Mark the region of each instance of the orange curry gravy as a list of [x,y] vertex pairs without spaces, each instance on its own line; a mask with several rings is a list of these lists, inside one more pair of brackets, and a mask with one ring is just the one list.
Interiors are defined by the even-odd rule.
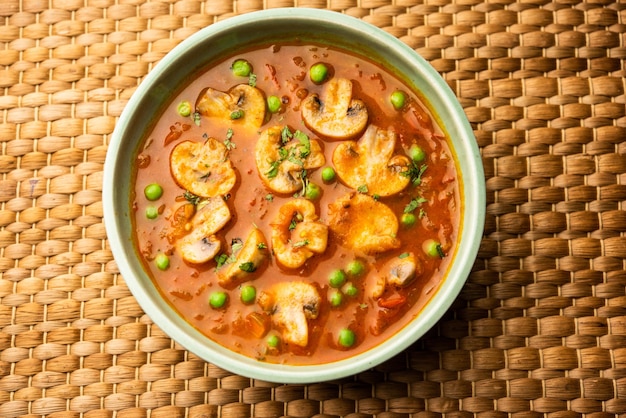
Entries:
[[[460,193],[455,162],[444,134],[434,118],[425,110],[418,95],[378,65],[345,52],[323,46],[288,44],[255,49],[229,58],[211,68],[187,86],[171,103],[157,123],[138,156],[133,203],[138,249],[153,280],[169,303],[191,324],[210,338],[234,351],[263,361],[293,364],[327,363],[359,354],[379,344],[405,326],[420,312],[442,279],[453,253],[460,222]],[[255,161],[255,145],[261,131],[275,125],[288,126],[292,132],[299,130],[321,143],[327,166],[333,166],[333,150],[343,141],[324,138],[307,129],[300,114],[300,104],[306,96],[316,93],[322,95],[327,82],[317,85],[309,79],[309,67],[318,62],[328,63],[330,77],[345,77],[353,82],[353,97],[363,100],[369,112],[369,123],[397,132],[396,153],[407,155],[412,144],[417,144],[426,152],[425,169],[418,185],[410,184],[401,192],[389,197],[373,196],[389,207],[398,218],[401,247],[378,254],[359,254],[341,246],[332,231],[328,231],[328,245],[323,254],[312,256],[301,268],[289,269],[280,266],[272,253],[270,228],[282,204],[296,197],[272,192],[260,180]],[[185,263],[166,236],[171,228],[173,209],[182,202],[185,190],[178,186],[170,174],[169,157],[174,146],[184,140],[203,141],[209,136],[224,142],[228,136],[232,142],[228,154],[236,173],[236,185],[224,198],[233,218],[216,234],[222,243],[220,252],[229,255],[232,243],[246,239],[251,228],[258,227],[267,238],[269,261],[250,275],[247,282],[257,289],[257,302],[245,305],[240,299],[240,284],[226,290],[218,284],[215,259],[199,266]],[[236,85],[249,82],[249,77],[235,76],[231,69],[232,62],[240,57],[251,63],[257,86],[266,96],[275,95],[282,99],[282,111],[274,113],[267,112],[265,123],[257,130],[245,130],[228,120],[218,120],[201,117],[197,125],[192,116],[184,117],[177,113],[177,105],[185,99],[193,104],[206,87],[226,92]],[[306,347],[285,343],[280,330],[271,320],[273,312],[264,311],[258,302],[259,296],[272,285],[282,281],[302,281],[314,284],[321,297],[318,317],[307,321],[309,337]],[[387,262],[413,252],[424,270],[405,287],[387,286],[382,296],[374,298],[371,291]],[[333,270],[345,268],[354,258],[363,261],[366,267],[365,275],[347,278],[359,290],[356,296],[344,296],[339,306],[330,306],[329,297],[335,290],[329,284],[329,275]],[[322,167],[307,172],[308,179],[322,188],[322,197],[313,201],[321,222],[327,222],[330,204],[349,192],[360,193],[338,179],[326,183],[321,179]],[[416,197],[424,201],[413,211],[418,221],[410,228],[399,222],[407,205]],[[163,186],[164,194],[155,203],[144,198],[144,187],[155,182]],[[209,295],[216,290],[227,292],[228,299],[223,308],[215,309],[209,305]],[[397,111],[390,103],[390,94],[399,89],[407,93],[407,105]],[[347,349],[338,344],[338,333],[347,327],[356,335],[355,343]],[[255,311],[267,318],[261,330],[250,330],[245,318]],[[441,244],[441,256],[426,255],[422,243],[432,238]],[[159,252],[169,255],[170,265],[164,272],[156,267],[154,259]],[[159,215],[155,220],[145,217],[148,205],[158,205]],[[268,347],[267,338],[273,335],[280,337],[278,347]]]

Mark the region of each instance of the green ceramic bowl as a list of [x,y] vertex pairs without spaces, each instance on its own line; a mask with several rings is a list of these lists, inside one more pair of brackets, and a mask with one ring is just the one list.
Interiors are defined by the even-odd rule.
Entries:
[[[475,259],[482,236],[485,212],[485,182],[480,156],[472,130],[456,97],[438,73],[413,50],[393,36],[363,21],[338,13],[314,9],[286,8],[268,10],[241,15],[214,24],[196,33],[177,46],[159,62],[140,85],[127,104],[112,135],[105,164],[103,189],[104,217],[108,238],[115,259],[126,282],[142,308],[161,329],[187,349],[205,360],[234,373],[257,379],[286,383],[306,383],[335,379],[355,374],[375,366],[408,348],[437,322],[450,306],[464,285]],[[206,67],[223,56],[251,46],[295,37],[344,48],[386,65],[407,82],[423,92],[433,113],[439,115],[443,127],[451,139],[462,181],[462,219],[460,237],[453,261],[445,279],[421,313],[399,332],[373,349],[345,360],[320,365],[294,366],[261,362],[230,351],[206,337],[180,317],[162,297],[143,267],[134,242],[131,214],[131,197],[133,165],[140,146],[169,99]]]

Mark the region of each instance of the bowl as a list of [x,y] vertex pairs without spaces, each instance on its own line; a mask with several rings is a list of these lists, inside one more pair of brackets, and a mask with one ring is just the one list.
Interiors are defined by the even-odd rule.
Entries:
[[[208,26],[182,42],[163,58],[143,80],[123,110],[109,144],[104,170],[103,196],[105,225],[110,246],[121,274],[143,310],[161,329],[185,348],[205,360],[233,373],[257,379],[283,383],[308,383],[343,378],[374,367],[407,349],[436,324],[460,292],[474,263],[482,236],[485,212],[485,182],[481,160],[473,132],[455,95],[437,72],[411,48],[386,32],[363,21],[339,13],[317,9],[285,8],[267,10],[240,15]],[[299,38],[346,49],[375,61],[395,72],[407,83],[420,90],[450,139],[461,182],[461,220],[456,249],[444,278],[420,313],[399,331],[385,341],[362,353],[346,359],[311,365],[274,364],[257,360],[234,352],[211,340],[182,318],[162,296],[150,277],[140,259],[134,237],[131,202],[133,166],[146,136],[167,104],[169,97],[179,91],[210,64],[226,54],[232,55],[233,51],[244,50],[252,45],[292,38]]]

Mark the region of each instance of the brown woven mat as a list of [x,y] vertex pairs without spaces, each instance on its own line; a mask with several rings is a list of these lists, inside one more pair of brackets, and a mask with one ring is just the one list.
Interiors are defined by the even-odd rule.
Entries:
[[[0,4],[0,88],[0,344],[0,417],[275,417],[405,417],[560,418],[625,416],[626,408],[626,122],[625,111],[626,3],[613,0],[520,0],[456,0],[301,0],[178,1],[110,0],[3,0]],[[403,354],[373,370],[340,381],[307,385],[276,385],[232,375],[188,353],[163,334],[141,310],[116,270],[102,222],[101,183],[108,138],[128,98],[156,61],[182,40],[202,27],[237,14],[281,5],[327,8],[362,18],[402,39],[429,60],[455,90],[473,126],[484,157],[488,195],[486,231],[477,262],[461,295],[434,329]]]

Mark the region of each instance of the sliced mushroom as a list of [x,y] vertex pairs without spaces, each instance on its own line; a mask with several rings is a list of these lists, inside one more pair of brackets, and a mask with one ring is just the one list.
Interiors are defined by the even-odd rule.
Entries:
[[227,205],[221,197],[217,197],[206,200],[193,217],[188,228],[191,232],[177,241],[175,245],[176,249],[185,261],[192,264],[201,264],[209,261],[215,257],[219,252],[221,247],[221,242],[215,235],[218,231],[222,229],[231,218],[231,214]]
[[204,142],[184,141],[175,146],[170,155],[170,170],[175,180],[179,186],[200,197],[213,197],[227,194],[232,188],[236,181],[236,173],[228,156],[228,152],[224,144],[211,137]]
[[352,98],[352,83],[349,79],[341,78],[333,78],[328,82],[321,98],[316,94],[309,96],[302,102],[301,115],[307,127],[317,134],[333,139],[348,139],[356,136],[364,130],[368,120],[368,111],[363,101]]
[[241,84],[234,87],[229,92],[224,92],[209,88],[205,89],[200,95],[196,103],[196,110],[207,117],[213,117],[230,121],[234,124],[245,126],[252,129],[257,129],[264,123],[266,111],[265,99],[262,92],[258,89],[247,84]]
[[318,221],[318,217],[316,213],[314,204],[303,198],[287,201],[280,209],[276,219],[271,225],[271,236],[273,252],[278,262],[283,266],[289,268],[297,268],[301,266],[310,258],[316,254],[321,254],[326,250],[328,239],[328,229],[326,225]]
[[394,131],[381,129],[371,124],[358,142],[350,141],[343,142],[335,148],[332,159],[339,177],[344,183],[355,189],[366,186],[369,193],[373,195],[388,196],[395,194],[403,190],[410,183],[410,177],[407,173],[411,163],[407,156],[398,154],[394,155],[396,140],[396,135]]
[[385,275],[387,284],[391,286],[400,287],[404,287],[411,283],[412,281],[422,273],[423,267],[420,261],[418,260],[413,252],[409,252],[393,258],[389,261],[385,267],[386,272]]
[[311,284],[299,281],[301,282],[282,282],[274,285],[259,298],[263,301],[263,308],[269,311],[273,312],[272,321],[277,328],[281,330],[283,338],[286,342],[303,347],[308,346],[309,336],[309,331],[308,320],[318,318],[321,299],[316,287]]
[[200,230],[194,230],[176,243],[176,247],[185,262],[192,264],[200,264],[205,263],[213,259],[219,252],[221,248],[221,241],[214,235],[207,236]]
[[398,221],[396,216],[388,206],[368,195],[352,192],[342,197],[329,205],[328,222],[329,228],[337,237],[342,246],[367,254],[375,254],[398,248],[401,243],[396,236],[398,231]]
[[255,154],[257,169],[260,177],[264,184],[274,192],[285,194],[291,194],[302,188],[302,172],[320,167],[325,164],[325,158],[319,142],[314,139],[302,142],[295,138],[284,145],[282,135],[284,127],[280,126],[274,126],[263,131],[255,146]]
[[231,287],[252,277],[253,273],[259,270],[262,266],[267,257],[268,253],[267,249],[268,247],[264,234],[257,228],[253,228],[246,239],[242,247],[237,254],[234,262],[228,264],[218,272],[218,281],[221,286],[226,287]]

